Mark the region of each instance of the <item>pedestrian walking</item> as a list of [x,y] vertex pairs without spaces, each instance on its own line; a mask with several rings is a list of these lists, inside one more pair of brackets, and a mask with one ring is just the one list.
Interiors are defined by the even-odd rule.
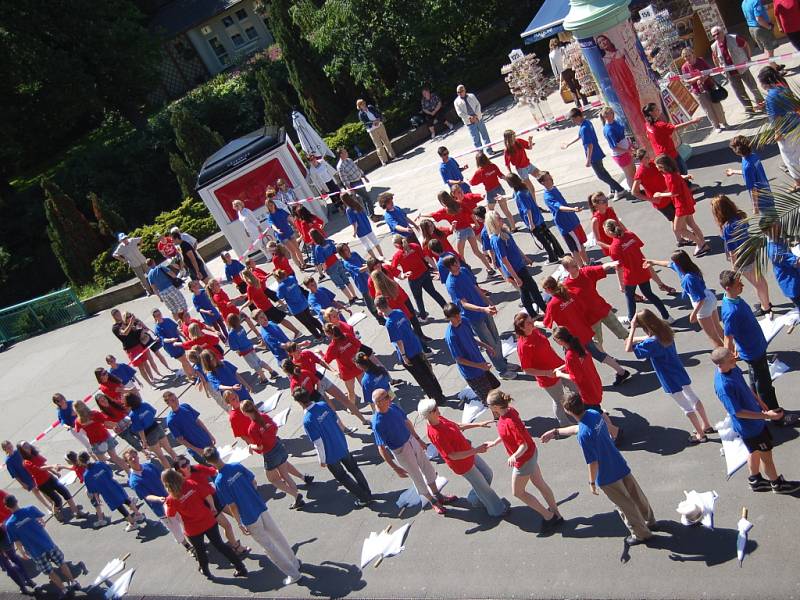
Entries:
[[[746,39],[739,35],[728,33],[719,25],[715,25],[710,32],[713,41],[711,45],[711,56],[716,67],[726,68],[726,75],[732,89],[748,115],[752,116],[764,109],[764,99],[752,74],[746,64],[750,62],[752,58],[751,49]],[[778,15],[778,4],[775,3],[776,19]],[[752,100],[745,89],[745,85],[749,88]],[[800,11],[800,6],[795,8]]]
[[624,194],[624,189],[607,171],[602,162],[606,155],[601,148],[594,128],[590,121],[585,118],[581,109],[573,108],[568,115],[572,122],[579,128],[578,136],[570,142],[562,144],[561,148],[566,149],[577,141],[581,141],[586,157],[586,167],[591,167],[598,179],[609,185],[612,199],[616,199]]

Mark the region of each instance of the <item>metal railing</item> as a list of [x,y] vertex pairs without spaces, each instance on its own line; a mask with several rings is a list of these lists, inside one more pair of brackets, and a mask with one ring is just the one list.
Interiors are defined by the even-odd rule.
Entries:
[[9,307],[0,309],[0,343],[8,342],[25,338],[61,327],[87,317],[88,313],[72,289],[67,288]]

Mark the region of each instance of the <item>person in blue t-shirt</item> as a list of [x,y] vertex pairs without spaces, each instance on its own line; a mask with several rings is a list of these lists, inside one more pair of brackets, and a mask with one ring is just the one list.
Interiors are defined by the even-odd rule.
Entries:
[[105,357],[105,361],[109,367],[108,372],[119,379],[125,387],[132,382],[139,387],[142,387],[142,383],[137,376],[137,371],[127,363],[119,363],[114,355],[109,354]]
[[202,369],[206,376],[209,384],[221,394],[229,390],[234,391],[241,400],[250,399],[253,392],[252,386],[247,383],[238,372],[237,368],[228,361],[219,360],[215,354],[209,350],[203,350],[200,355]]
[[370,256],[383,260],[384,256],[375,232],[374,232],[370,218],[361,201],[354,195],[344,191],[341,195],[342,201],[346,207],[345,212],[348,221],[352,226],[353,236],[359,240],[364,248]]
[[480,232],[479,236],[481,244],[481,248],[488,261],[494,269],[500,270],[491,245],[490,236],[485,224],[487,209],[485,206],[476,206],[473,210],[473,219],[480,228]]
[[[742,0],[741,7],[750,35],[756,46],[766,53],[769,58],[773,58],[775,49],[779,46],[774,34],[774,25],[770,20],[769,14],[762,1],[763,0]],[[780,71],[786,66],[777,64],[773,59],[769,62],[770,68]]]
[[598,495],[598,486],[616,506],[631,534],[625,540],[626,545],[634,545],[642,543],[652,537],[652,532],[660,529],[648,500],[611,437],[602,414],[584,405],[583,401],[577,393],[569,392],[564,396],[563,407],[567,414],[578,422],[577,425],[553,428],[542,435],[542,442],[546,443],[553,439],[576,434],[589,471],[589,483],[592,494]]
[[198,411],[188,404],[180,402],[177,396],[172,391],[165,391],[162,396],[163,400],[170,410],[165,419],[166,426],[178,443],[186,447],[189,453],[199,462],[203,463],[202,452],[204,448],[215,445],[216,441],[202,420]]
[[378,203],[384,212],[384,220],[392,233],[403,235],[411,242],[419,244],[415,230],[419,231],[419,226],[413,221],[408,218],[403,210],[394,204],[394,195],[390,192],[381,192],[378,197]]
[[782,292],[788,298],[800,309],[800,263],[797,256],[792,253],[785,241],[779,239],[775,239],[767,229],[768,242],[767,245],[767,254],[773,266],[775,277]]
[[564,251],[555,237],[550,233],[541,210],[523,181],[518,175],[512,173],[506,176],[506,180],[513,190],[513,198],[516,204],[520,216],[532,235],[541,245],[547,254],[549,263],[554,263],[564,256]]
[[586,234],[577,215],[584,208],[570,206],[556,186],[552,177],[549,172],[543,170],[537,180],[545,187],[543,198],[546,205],[553,216],[553,221],[563,238],[569,251],[579,267],[590,264],[584,245],[587,241]]
[[235,284],[240,294],[246,294],[246,284],[243,280],[241,275],[245,268],[245,267],[239,260],[232,258],[229,252],[224,252],[220,255],[225,265],[224,269],[224,273],[227,281]]
[[724,335],[717,310],[717,300],[715,292],[706,286],[701,270],[684,250],[677,250],[671,256],[669,261],[645,259],[644,267],[648,269],[655,265],[671,268],[680,278],[680,282],[684,297],[688,297],[692,303],[693,309],[689,316],[689,323],[699,323],[711,342],[713,347],[718,347],[724,345]]
[[[791,494],[800,489],[800,481],[786,481],[783,476],[779,475],[772,458],[773,440],[765,421],[778,421],[784,418],[783,412],[765,408],[745,382],[741,371],[736,364],[736,356],[726,348],[716,348],[711,355],[711,359],[717,368],[714,380],[715,391],[730,418],[733,430],[739,435],[750,453],[748,460],[749,475],[748,480],[751,490],[755,492],[771,490],[775,493]],[[761,475],[762,469],[766,478]]]
[[279,365],[289,356],[284,348],[284,344],[288,343],[290,340],[278,325],[268,320],[267,315],[262,311],[258,311],[253,315],[258,325],[258,331],[263,341],[275,358]]
[[186,356],[186,350],[181,346],[182,336],[177,323],[173,320],[163,316],[160,309],[154,308],[151,313],[155,322],[153,332],[160,340],[165,351],[173,358],[179,361],[184,371],[185,375],[189,378],[193,377],[192,367]]
[[204,459],[218,471],[214,481],[216,496],[220,503],[228,509],[245,534],[249,534],[265,551],[268,558],[287,576],[283,581],[284,585],[290,585],[298,581],[302,576],[299,570],[300,564],[288,542],[276,523],[269,514],[266,503],[259,493],[255,476],[249,469],[238,463],[224,463],[215,447],[209,447],[204,450]]
[[781,413],[783,417],[778,423],[782,425],[790,425],[797,421],[795,415],[783,415],[783,410],[779,405],[773,385],[767,358],[767,341],[761,328],[750,307],[741,296],[744,286],[738,273],[730,270],[723,270],[719,277],[720,284],[725,292],[721,305],[721,318],[725,340],[725,347],[732,351],[735,348],[739,358],[747,363],[749,367],[748,373],[751,385],[757,393],[761,401],[771,410]]
[[[443,309],[444,315],[449,321],[445,334],[445,342],[462,376],[470,387],[485,405],[490,390],[500,388],[500,382],[491,371],[492,365],[484,359],[480,349],[485,350],[488,356],[492,357],[494,353],[494,347],[476,338],[469,322],[462,318],[461,310],[456,304],[448,303]],[[516,372],[510,371],[511,377],[515,376]]]
[[[152,405],[142,400],[138,393],[130,391],[124,394],[124,402],[130,411],[128,415],[130,422],[129,430],[140,438],[143,446],[156,454],[165,468],[170,468],[177,456],[170,444],[166,433],[161,425],[156,419],[156,410]],[[164,453],[168,454],[173,460],[168,460]]]
[[44,520],[45,515],[37,508],[32,506],[20,507],[15,496],[9,495],[4,498],[5,508],[12,513],[4,523],[7,539],[10,544],[19,543],[31,558],[37,570],[42,573],[47,574],[50,580],[59,590],[59,598],[66,597],[68,588],[70,590],[78,584],[65,560],[64,554],[54,542],[45,529]]
[[[694,432],[687,442],[691,445],[708,442],[707,434],[716,432],[709,421],[703,404],[691,386],[691,380],[678,355],[674,341],[674,332],[668,323],[661,319],[648,309],[637,312],[631,322],[629,334],[626,341],[626,351],[633,352],[638,359],[649,359],[663,390],[676,402],[694,427]],[[640,326],[647,335],[635,337],[635,332]]]
[[380,389],[391,391],[391,385],[403,383],[403,380],[393,380],[386,369],[382,365],[378,365],[373,362],[367,354],[360,352],[355,356],[355,363],[361,368],[364,373],[361,379],[362,393],[364,399],[371,403],[375,390]]
[[198,281],[192,281],[187,285],[192,294],[192,300],[194,308],[200,315],[206,325],[214,327],[219,333],[223,341],[227,341],[227,329],[220,313],[212,303],[206,291]]
[[798,127],[800,127],[800,116],[796,109],[797,101],[782,75],[774,67],[766,66],[761,69],[758,74],[758,81],[766,92],[765,103],[765,109],[770,121],[770,125],[774,138],[777,142],[783,162],[790,175],[794,180],[795,184],[793,191],[800,190],[800,141],[798,141]]
[[372,494],[368,483],[356,461],[349,452],[346,439],[339,425],[338,418],[332,409],[323,401],[314,402],[306,388],[298,387],[292,391],[293,398],[303,409],[303,429],[314,446],[321,466],[328,469],[336,480],[356,498],[355,507],[361,508],[369,505],[372,501]]
[[375,301],[376,309],[385,319],[385,326],[390,340],[396,349],[398,357],[411,375],[428,396],[434,399],[440,404],[446,401],[440,384],[433,371],[424,351],[423,344],[415,333],[409,321],[400,309],[391,309],[385,296],[378,296]]
[[44,496],[38,489],[31,475],[25,468],[23,463],[23,459],[18,449],[8,440],[4,440],[0,446],[6,455],[5,463],[6,469],[9,475],[20,484],[22,488],[34,494],[34,495],[47,510],[51,509],[51,504],[45,500]]
[[772,195],[770,183],[760,159],[752,149],[750,141],[747,137],[738,134],[730,142],[730,148],[736,155],[741,157],[742,170],[726,168],[725,172],[726,176],[743,175],[745,185],[750,194],[753,208],[753,214],[775,215],[774,199]]
[[446,188],[449,190],[453,184],[458,184],[465,193],[470,193],[471,189],[468,183],[464,180],[463,171],[469,167],[465,166],[461,167],[455,159],[450,157],[448,148],[441,146],[436,150],[442,161],[439,165],[439,171]]
[[578,135],[575,139],[561,146],[562,150],[567,148],[576,142],[581,141],[586,155],[586,167],[591,167],[598,179],[609,185],[611,191],[610,196],[613,201],[622,197],[626,190],[608,173],[602,162],[605,155],[601,148],[594,128],[590,121],[584,118],[581,108],[572,108],[569,113],[569,117],[574,125],[579,128]]
[[308,301],[294,275],[287,273],[280,268],[275,273],[275,277],[278,282],[278,286],[276,292],[277,297],[284,301],[290,314],[297,318],[317,340],[321,339],[324,335],[321,323],[311,312]]
[[86,435],[82,432],[78,432],[75,428],[77,417],[73,407],[73,402],[68,400],[60,393],[55,393],[52,397],[52,402],[57,408],[57,417],[58,421],[64,428],[68,430],[73,437],[84,446],[87,451],[91,451],[91,446]]
[[302,283],[308,291],[307,301],[317,317],[321,322],[324,321],[323,314],[324,310],[331,307],[345,311],[352,315],[352,311],[343,303],[337,300],[334,293],[323,286],[320,286],[312,276],[308,276]]
[[101,499],[108,505],[109,510],[119,512],[128,523],[125,530],[129,532],[141,529],[146,525],[146,519],[126,493],[122,485],[114,479],[114,473],[109,465],[101,461],[93,461],[88,452],[83,452],[78,455],[78,464],[85,469],[84,474],[84,483],[96,512],[97,518],[93,524],[95,530],[110,524],[111,520],[104,516]]
[[341,258],[343,265],[361,296],[365,306],[374,317],[383,325],[383,319],[376,312],[373,299],[369,292],[367,269],[367,263],[360,254],[352,251],[347,243],[341,243],[336,246],[337,252]]

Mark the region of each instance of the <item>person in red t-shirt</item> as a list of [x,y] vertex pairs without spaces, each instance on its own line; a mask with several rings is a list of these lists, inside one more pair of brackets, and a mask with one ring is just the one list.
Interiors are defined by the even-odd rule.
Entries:
[[421,246],[427,251],[430,240],[438,240],[444,252],[456,253],[455,249],[450,242],[448,237],[453,232],[450,226],[439,225],[429,218],[424,218],[420,220],[419,225],[423,239]]
[[413,295],[419,310],[418,318],[424,321],[430,318],[425,307],[422,291],[425,291],[441,308],[447,303],[439,292],[435,289],[429,269],[435,269],[436,265],[430,257],[426,255],[420,246],[415,243],[409,243],[408,239],[398,234],[393,237],[394,245],[397,249],[391,260],[391,264],[395,269],[400,268],[400,278],[407,278]]
[[614,385],[619,385],[630,377],[631,373],[620,366],[617,360],[603,351],[593,340],[594,334],[592,327],[595,323],[590,323],[591,313],[587,303],[583,298],[573,295],[563,284],[559,283],[552,277],[547,277],[542,283],[542,289],[551,295],[542,321],[543,327],[552,328],[554,324],[569,328],[596,360],[605,364],[613,369],[616,374]]
[[305,482],[308,487],[313,481],[313,476],[302,474],[289,460],[289,455],[277,434],[278,426],[266,413],[259,412],[253,400],[245,400],[241,405],[241,411],[251,420],[247,435],[251,441],[250,446],[251,451],[262,454],[264,466],[267,478],[274,486],[294,499],[289,509],[298,509],[304,506],[305,502],[292,477]]
[[687,174],[687,167],[685,162],[678,152],[673,137],[675,132],[702,121],[703,117],[696,117],[683,123],[675,124],[659,119],[663,116],[660,104],[650,102],[642,110],[645,120],[646,133],[653,150],[655,156],[666,154],[675,160],[679,166],[681,174]]
[[[368,421],[357,407],[355,388],[355,380],[362,375],[361,369],[355,364],[354,359],[357,353],[362,351],[362,344],[355,335],[346,335],[340,326],[332,323],[326,323],[324,327],[325,332],[331,340],[323,356],[324,361],[328,363],[335,361],[337,365],[339,377],[344,383],[346,387],[348,399],[346,406],[354,416],[358,418],[362,425],[368,425]],[[373,351],[367,348],[369,355]]]
[[586,406],[590,406],[603,414],[607,427],[612,439],[616,440],[621,430],[613,424],[608,415],[601,407],[603,388],[602,383],[594,365],[593,359],[576,337],[572,335],[566,327],[558,327],[554,332],[553,338],[565,351],[565,364],[556,369],[556,374],[563,379],[572,381],[577,387],[578,391]]
[[489,158],[485,153],[479,152],[476,156],[476,170],[470,179],[469,183],[474,186],[480,184],[484,186],[488,206],[488,210],[493,211],[495,206],[495,202],[498,203],[506,218],[509,229],[513,231],[515,230],[514,218],[508,206],[508,199],[504,196],[505,191],[500,182],[500,179],[505,177],[503,173]]
[[[508,454],[508,464],[512,469],[512,488],[514,496],[540,514],[543,520],[542,532],[549,532],[564,521],[560,513],[552,490],[544,479],[538,463],[538,454],[535,443],[516,410],[510,406],[513,398],[497,388],[489,393],[487,403],[497,422],[498,437],[486,446],[490,448],[503,443]],[[541,504],[538,499],[525,489],[530,481],[546,501],[547,507]]]
[[[654,304],[665,320],[672,321],[661,299],[657,297],[650,286],[651,270],[644,266],[644,256],[642,252],[643,243],[634,233],[625,229],[618,223],[610,221],[605,224],[606,232],[614,239],[609,252],[610,257],[617,262],[621,270],[628,310],[628,322],[632,319],[636,310],[636,291],[637,287],[647,299]],[[577,332],[570,327],[570,330],[580,337]]]
[[47,464],[46,460],[33,445],[28,442],[17,443],[17,449],[23,459],[23,466],[30,475],[39,491],[49,498],[52,503],[54,517],[60,522],[63,522],[62,506],[65,500],[68,504],[73,515],[83,518],[88,517],[88,513],[80,510],[69,491],[58,479],[54,474],[58,472],[57,466]]
[[[250,258],[245,261],[246,269],[255,275],[257,279],[261,282],[263,286],[266,286],[266,281],[270,275],[265,271],[258,267],[254,259]],[[270,256],[266,259],[271,262],[272,256]]]
[[92,454],[99,460],[105,461],[109,459],[121,469],[127,471],[127,465],[117,453],[115,449],[118,443],[108,430],[116,427],[116,422],[112,420],[104,413],[100,411],[90,410],[84,401],[77,401],[72,405],[77,417],[75,423],[75,430],[79,432],[83,431],[86,435],[91,446]]
[[208,561],[205,538],[235,566],[234,577],[246,577],[248,573],[244,563],[232,548],[223,542],[213,511],[213,503],[209,498],[214,489],[209,486],[186,480],[181,473],[174,469],[166,469],[160,477],[168,493],[166,498],[147,496],[148,501],[163,501],[165,505],[165,514],[169,517],[181,516],[184,532],[192,545],[202,573],[208,578],[213,580]]
[[[384,269],[377,268],[370,271],[370,289],[375,291],[375,299],[379,296],[384,296],[387,300],[391,309],[400,309],[408,319],[415,333],[420,339],[426,352],[430,350],[426,344],[433,339],[425,335],[421,328],[421,324],[405,291],[394,281],[390,277]],[[368,269],[371,264],[368,260]]]
[[[317,371],[317,365],[329,370],[329,365],[311,350],[303,349],[308,342],[303,343],[289,342],[283,346],[289,356],[288,363],[292,366],[287,371],[287,359],[280,364],[289,377],[291,390],[300,384],[313,395],[316,391],[319,395],[318,399],[325,400],[335,413],[337,406],[332,402],[331,397],[342,406],[346,406],[348,401],[347,396],[323,371]],[[293,373],[297,374],[293,380]]]
[[453,472],[464,477],[472,488],[466,499],[475,507],[482,506],[492,517],[501,518],[509,512],[509,506],[506,500],[498,496],[491,487],[493,472],[478,454],[486,453],[489,444],[483,443],[474,448],[461,432],[473,428],[488,427],[494,422],[490,420],[476,423],[456,423],[442,416],[434,399],[424,398],[417,405],[418,414],[427,420],[427,434],[430,441]]
[[511,174],[511,167],[513,166],[519,176],[525,184],[534,200],[536,199],[534,186],[530,178],[531,174],[537,180],[541,173],[537,166],[531,163],[526,151],[532,148],[534,144],[530,135],[527,140],[519,139],[516,137],[516,133],[512,130],[506,130],[504,133],[504,156],[507,172]]
[[258,337],[258,333],[252,320],[246,313],[242,313],[233,302],[247,298],[247,294],[243,294],[233,299],[229,298],[228,294],[223,290],[221,285],[217,279],[213,278],[209,280],[206,286],[209,295],[221,314],[223,321],[227,322],[228,316],[232,314],[239,316],[243,322],[247,323],[252,333]]
[[255,306],[257,310],[263,311],[269,321],[277,323],[288,329],[296,338],[301,335],[299,330],[291,321],[287,320],[288,314],[273,305],[273,301],[277,301],[277,296],[274,291],[270,290],[249,268],[241,273],[246,284],[246,295],[251,307]]
[[[638,163],[631,192],[636,198],[647,201],[673,224],[675,216],[675,207],[672,201],[672,197],[656,197],[655,194],[667,191],[667,185],[662,173],[658,169],[645,148],[641,148],[635,151],[635,158]],[[676,239],[676,243],[680,246],[692,243],[684,240],[673,231]]]
[[773,5],[775,18],[783,32],[785,33],[796,50],[800,51],[800,0],[774,0]]
[[656,192],[653,196],[657,198],[670,197],[675,207],[675,218],[673,222],[673,230],[676,236],[694,241],[696,245],[694,256],[702,256],[709,251],[710,247],[694,217],[695,209],[695,202],[685,177],[680,174],[677,163],[670,156],[662,155],[656,158],[655,165],[662,174],[667,188],[665,192]]
[[218,360],[223,360],[223,351],[220,345],[220,341],[218,336],[207,332],[196,323],[192,323],[188,328],[188,339],[180,344],[184,349],[188,351],[196,347],[198,351],[207,349],[214,353]]

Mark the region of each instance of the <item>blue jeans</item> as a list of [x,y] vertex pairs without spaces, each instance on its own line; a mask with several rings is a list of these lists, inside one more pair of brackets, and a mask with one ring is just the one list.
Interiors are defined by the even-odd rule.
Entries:
[[608,173],[603,164],[602,159],[591,162],[591,167],[598,178],[604,183],[608,184],[612,193],[619,192],[623,192],[624,188]]
[[475,455],[475,463],[472,469],[462,475],[468,482],[472,488],[467,497],[468,501],[474,506],[483,506],[487,511],[490,516],[495,517],[501,516],[506,509],[506,505],[503,499],[498,496],[491,487],[491,483],[493,478],[493,474],[490,468],[481,457]]
[[491,142],[485,123],[481,120],[476,121],[478,122],[467,125],[468,130],[472,138],[474,146],[477,148],[481,146],[481,136],[482,136],[485,144],[490,144]]
[[481,341],[491,346],[494,350],[494,356],[489,357],[492,363],[498,372],[502,373],[506,371],[508,367],[507,361],[503,355],[501,339],[494,320],[491,316],[487,315],[477,323],[470,323],[475,334]]

